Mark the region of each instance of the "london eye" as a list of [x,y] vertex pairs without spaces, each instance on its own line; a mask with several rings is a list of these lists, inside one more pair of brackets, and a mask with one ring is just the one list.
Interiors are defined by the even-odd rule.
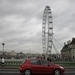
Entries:
[[43,54],[46,55],[46,59],[48,57],[50,57],[52,49],[53,35],[53,27],[52,14],[51,10],[49,6],[46,6],[44,10],[43,16],[42,29],[42,42],[43,50]]

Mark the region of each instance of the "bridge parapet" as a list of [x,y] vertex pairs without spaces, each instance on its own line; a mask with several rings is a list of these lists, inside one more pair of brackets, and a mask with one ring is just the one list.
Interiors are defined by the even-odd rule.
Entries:
[[[22,63],[22,61],[6,61],[4,64],[4,66],[12,66],[10,67],[15,66],[15,67],[18,66],[19,67]],[[75,67],[75,62],[65,62],[67,63],[63,62],[55,62],[53,63],[64,67]],[[0,66],[2,66],[1,61],[0,62]]]

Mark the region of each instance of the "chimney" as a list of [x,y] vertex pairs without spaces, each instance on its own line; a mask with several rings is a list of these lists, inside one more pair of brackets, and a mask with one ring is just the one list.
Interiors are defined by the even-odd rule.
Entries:
[[69,40],[69,45],[71,42],[71,40]]
[[64,42],[64,47],[66,44],[66,42]]
[[72,42],[71,41],[72,40],[67,41],[67,45],[68,45]]

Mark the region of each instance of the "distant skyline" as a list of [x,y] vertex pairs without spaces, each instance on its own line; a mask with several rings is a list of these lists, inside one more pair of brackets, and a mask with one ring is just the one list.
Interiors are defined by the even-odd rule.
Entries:
[[[5,43],[4,48],[4,50],[9,52],[13,50],[16,52],[21,52],[26,53],[30,52],[35,53],[43,53],[42,46],[42,25],[43,13],[46,6],[50,6],[52,14],[53,20],[53,33],[54,33],[53,37],[57,39],[61,44],[63,46],[65,41],[66,43],[68,40],[72,40],[73,37],[75,37],[75,9],[74,11],[75,7],[75,0],[0,0],[0,51],[2,51],[2,43]],[[63,47],[58,47],[59,52],[60,50]],[[55,52],[53,49],[52,52]]]

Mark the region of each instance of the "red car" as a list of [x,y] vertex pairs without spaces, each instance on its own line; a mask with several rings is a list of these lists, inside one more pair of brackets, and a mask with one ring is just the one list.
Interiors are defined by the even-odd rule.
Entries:
[[36,59],[28,59],[23,62],[19,69],[21,73],[24,73],[25,75],[38,74],[50,74],[59,75],[64,73],[65,69],[62,67],[54,64],[50,62],[43,59],[38,59],[34,58]]

